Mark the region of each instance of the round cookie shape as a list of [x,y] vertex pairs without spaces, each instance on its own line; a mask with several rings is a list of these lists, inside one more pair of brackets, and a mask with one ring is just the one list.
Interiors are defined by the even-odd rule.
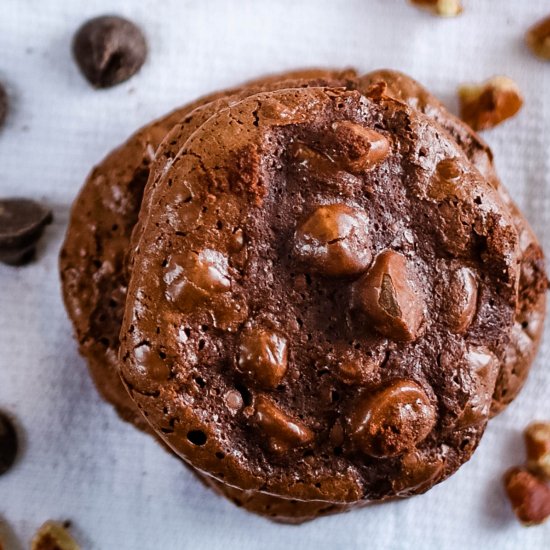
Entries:
[[[119,208],[119,204],[133,204],[142,193],[146,177],[133,178],[133,174],[139,175],[149,171],[149,159],[163,135],[173,124],[168,116],[166,125],[163,120],[155,122],[136,134],[124,145],[113,152],[98,168],[87,182],[74,208],[65,250],[69,252],[61,262],[71,273],[80,272],[82,291],[72,296],[71,285],[64,284],[66,302],[70,312],[78,327],[78,315],[85,321],[87,312],[81,308],[91,290],[99,298],[104,295],[109,298],[97,302],[97,314],[120,320],[122,305],[114,310],[106,306],[113,295],[123,302],[125,291],[125,278],[96,267],[115,250],[126,252],[130,236],[128,232],[115,239],[110,232],[112,218],[123,219],[127,214],[133,219],[138,216]],[[540,248],[535,237],[517,208],[511,208],[517,228],[524,228],[521,240],[523,256],[522,261],[523,270],[528,276],[522,277],[520,288],[521,309],[514,328],[512,342],[506,349],[506,367],[501,373],[499,399],[494,401],[500,409],[513,399],[525,377],[539,341],[544,316],[545,284],[544,265]],[[147,429],[148,425],[120,382],[116,370],[117,366],[115,342],[118,347],[118,329],[116,323],[107,323],[102,333],[90,333],[82,350],[86,357],[95,381],[106,400],[115,405],[124,418],[138,426]],[[241,491],[219,483],[218,490],[249,510],[272,517],[277,516],[287,521],[299,522],[319,514],[341,511],[342,507],[315,502],[307,504],[250,491]],[[422,456],[420,460],[415,452],[404,457],[401,478],[393,483],[395,491],[402,495],[420,491],[418,486],[428,489],[442,470],[442,459]],[[419,94],[438,104],[437,100],[410,78],[391,71],[384,71],[383,79],[396,81],[409,96],[403,93],[399,99],[413,104]],[[363,360],[342,360],[338,366],[342,379],[353,384],[365,377]],[[460,129],[464,124],[440,108],[439,121],[452,134],[457,130],[468,136],[469,129]],[[235,390],[227,393],[227,406],[239,411],[243,405],[242,395]],[[181,111],[183,119],[176,137],[186,140],[181,134],[191,128],[194,116],[187,116],[184,107]],[[168,151],[175,143],[171,138],[160,150],[160,157],[171,158],[178,150]],[[483,148],[469,146],[466,150],[476,158],[483,158]],[[321,78],[323,71],[314,71],[293,76]],[[111,186],[122,199],[118,205],[111,199]],[[91,248],[81,246],[91,234],[95,245]],[[235,233],[235,242],[239,248],[242,244],[242,231]],[[419,105],[431,115],[429,100]],[[102,205],[90,216],[89,204]],[[346,86],[353,86],[352,76],[348,70]],[[108,348],[99,342],[104,338],[113,343]],[[226,106],[227,100],[218,100],[219,105]],[[81,221],[82,232],[74,231]],[[381,78],[378,72],[373,74],[376,81]],[[156,157],[160,165],[164,167],[162,158]],[[397,89],[394,84],[389,86],[394,93]],[[172,120],[175,121],[179,113],[174,113]],[[88,267],[93,267],[93,272],[88,273]],[[210,477],[209,483],[217,485]],[[279,79],[279,76],[264,81]],[[131,229],[132,224],[123,224]]]
[[[199,469],[240,488],[294,498],[342,502],[385,498],[395,494],[403,456],[374,457],[357,450],[349,431],[343,428],[343,441],[334,448],[338,428],[358,391],[377,394],[392,380],[409,379],[426,398],[414,413],[420,418],[430,418],[402,452],[446,456],[438,480],[448,475],[471,455],[483,430],[484,422],[457,431],[453,428],[477,390],[467,346],[479,341],[496,354],[503,354],[517,301],[517,231],[500,198],[453,141],[430,120],[382,93],[369,96],[334,88],[310,88],[258,94],[222,110],[205,122],[190,138],[153,188],[137,239],[121,340],[122,376],[133,397],[158,432],[175,451]],[[353,306],[354,273],[346,279],[318,274],[318,262],[295,256],[294,243],[297,230],[320,205],[344,204],[354,211],[364,211],[373,258],[389,250],[406,258],[422,292],[424,326],[414,328],[415,339],[392,338],[371,326]],[[287,370],[275,389],[253,386],[234,363],[247,324],[274,329],[288,341]],[[466,333],[455,334],[439,321],[441,305],[435,294],[436,272],[451,272],[452,260],[475,269],[481,283],[476,313]],[[172,300],[165,273],[176,269],[183,280],[192,276],[180,259],[190,254],[214,256],[226,283],[190,308]],[[383,136],[389,151],[360,166],[333,156],[335,135],[342,126],[358,128],[354,134]],[[343,359],[336,351],[346,347],[379,363],[369,385],[342,384],[336,372]],[[145,343],[167,365],[168,375],[159,381],[134,352]],[[461,170],[460,185],[441,187],[437,182],[437,167],[444,159],[455,159]],[[237,390],[244,405],[237,413],[229,411],[223,395]],[[297,150],[324,161],[314,165],[296,156]],[[441,362],[437,353],[448,349],[454,361]],[[242,234],[242,248],[235,252],[234,234]],[[452,380],[457,367],[463,375],[457,385]],[[408,392],[400,394],[407,410]]]

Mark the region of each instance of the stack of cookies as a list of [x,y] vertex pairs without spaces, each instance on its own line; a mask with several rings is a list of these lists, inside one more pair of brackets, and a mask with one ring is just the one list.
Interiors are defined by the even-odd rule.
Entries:
[[377,71],[360,77],[355,71],[314,70],[270,77],[198,100],[141,129],[93,170],[74,205],[60,263],[65,302],[83,354],[100,393],[128,421],[158,438],[213,488],[242,507],[277,520],[296,523],[386,499],[421,494],[456,471],[475,451],[489,419],[509,404],[521,389],[537,349],[543,325],[547,282],[542,251],[530,227],[498,180],[488,146],[418,83],[394,71]]

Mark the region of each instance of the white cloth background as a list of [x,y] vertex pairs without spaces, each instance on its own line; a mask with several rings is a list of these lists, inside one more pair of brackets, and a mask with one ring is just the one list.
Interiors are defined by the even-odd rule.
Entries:
[[[484,135],[494,149],[498,170],[550,253],[550,66],[533,58],[522,43],[523,32],[534,21],[550,12],[549,0],[465,0],[466,12],[455,20],[439,20],[414,9],[401,0],[0,0],[0,80],[7,85],[12,107],[6,126],[0,133],[0,196],[23,195],[44,199],[53,206],[56,220],[45,236],[38,263],[18,270],[0,265],[0,408],[13,412],[22,427],[23,448],[17,466],[0,480],[0,521],[6,521],[24,545],[38,525],[48,519],[72,519],[83,548],[96,550],[311,549],[544,549],[550,548],[550,525],[525,530],[514,521],[501,486],[502,471],[524,459],[520,430],[534,418],[550,418],[550,327],[526,388],[516,402],[491,424],[474,458],[449,480],[420,497],[324,519],[300,527],[280,526],[243,512],[203,487],[154,441],[118,419],[112,409],[98,398],[77,350],[61,300],[56,260],[67,221],[69,206],[90,168],[139,126],[196,96],[271,72],[307,66],[354,66],[364,71],[384,66],[404,70],[436,92],[454,109],[456,84],[504,73],[516,79],[526,94],[526,106],[518,117]],[[88,16],[118,12],[136,21],[147,32],[151,56],[138,76],[109,91],[94,91],[80,76],[69,52],[72,33]]]

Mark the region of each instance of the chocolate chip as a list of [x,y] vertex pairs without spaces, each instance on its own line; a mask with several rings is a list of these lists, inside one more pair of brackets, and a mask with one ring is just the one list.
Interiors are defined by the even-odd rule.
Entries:
[[355,123],[348,121],[334,123],[333,128],[335,135],[335,155],[338,160],[353,172],[360,172],[371,168],[383,162],[389,154],[390,150],[390,144],[388,140],[385,136],[378,132]]
[[11,420],[4,414],[0,411],[0,475],[1,475],[8,471],[15,461],[18,449],[18,440],[15,428]]
[[475,275],[470,268],[463,267],[453,272],[449,285],[445,292],[444,307],[444,316],[451,330],[455,333],[460,334],[466,331],[474,319],[477,309],[478,285]]
[[422,387],[412,380],[398,380],[389,386],[360,398],[351,413],[348,420],[351,430],[351,436],[358,448],[368,455],[376,457],[389,457],[396,456],[413,449],[416,445],[425,439],[434,427],[436,420],[436,411]]
[[281,382],[286,373],[288,352],[287,347],[287,340],[279,334],[262,328],[255,328],[244,333],[241,338],[238,361],[237,365],[239,370],[261,386],[267,389],[274,388]]
[[147,56],[147,47],[144,35],[136,25],[124,18],[113,16],[102,16],[90,20],[81,26],[73,39],[73,54],[81,71],[88,81],[96,88],[108,88],[127,80],[139,71]]
[[468,386],[471,396],[467,402],[455,426],[456,429],[462,429],[484,423],[489,416],[498,372],[498,359],[491,351],[484,347],[478,346],[470,346],[465,356],[465,360],[469,371],[470,382]]
[[158,351],[154,349],[148,344],[143,344],[135,348],[134,352],[139,369],[146,373],[153,380],[157,382],[164,382],[169,379],[171,372],[165,356],[163,357]]
[[219,252],[206,248],[198,253],[190,252],[185,255],[175,255],[170,258],[164,278],[166,285],[166,294],[170,301],[175,302],[182,311],[190,311],[197,305],[213,296],[230,291],[231,283],[228,273],[228,262],[226,257]]
[[416,450],[412,452],[404,455],[401,459],[401,469],[400,476],[392,481],[392,485],[396,493],[403,496],[407,494],[419,492],[432,486],[437,478],[442,475],[445,462],[443,457],[430,458],[422,455],[420,451]]
[[6,118],[8,110],[8,98],[5,89],[1,83],[0,84],[0,127],[2,126]]
[[51,211],[34,201],[22,198],[0,199],[0,261],[12,265],[21,265],[31,260],[34,256],[36,245],[38,240],[42,234],[45,226],[49,224],[53,219]]
[[407,260],[403,255],[392,250],[388,250],[377,256],[371,269],[356,282],[353,287],[353,306],[367,315],[373,323],[376,330],[385,336],[400,341],[413,341],[419,336],[424,318],[424,301],[414,282]]
[[358,274],[368,269],[371,259],[368,217],[364,211],[344,204],[331,204],[318,207],[298,228],[295,234],[294,251],[295,256],[306,266],[323,275],[338,277]]
[[314,438],[314,434],[305,424],[283,412],[276,404],[264,396],[258,396],[253,421],[263,432],[267,436],[268,442],[268,447],[274,452],[284,452],[310,443]]

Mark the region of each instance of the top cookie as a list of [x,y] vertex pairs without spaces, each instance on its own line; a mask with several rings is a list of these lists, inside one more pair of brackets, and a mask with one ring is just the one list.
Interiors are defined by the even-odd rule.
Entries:
[[493,390],[517,305],[518,237],[512,219],[500,198],[456,144],[437,124],[375,88],[368,96],[339,89],[310,88],[256,95],[217,113],[192,135],[153,191],[139,235],[122,332],[122,375],[134,399],[169,445],[198,468],[233,485],[291,497],[346,502],[417,491],[422,485],[450,474],[472,453],[487,421]]

